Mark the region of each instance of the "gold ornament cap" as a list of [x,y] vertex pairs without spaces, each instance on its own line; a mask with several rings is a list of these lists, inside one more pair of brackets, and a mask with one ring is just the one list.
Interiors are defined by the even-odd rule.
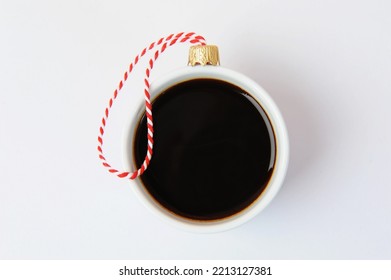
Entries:
[[188,65],[194,66],[197,65],[203,65],[201,66],[208,65],[220,65],[218,47],[215,45],[198,45],[196,46],[191,46],[189,52],[189,56]]

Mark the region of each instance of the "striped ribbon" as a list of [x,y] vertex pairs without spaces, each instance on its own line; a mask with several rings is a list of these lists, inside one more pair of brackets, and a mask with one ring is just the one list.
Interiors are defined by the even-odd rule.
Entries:
[[[188,42],[192,44],[198,44],[205,45],[206,43],[203,37],[193,32],[187,33],[182,32],[175,34],[171,34],[156,41],[151,43],[148,47],[144,48],[134,59],[130,64],[128,70],[126,70],[123,76],[109,101],[108,105],[105,109],[99,130],[98,143],[97,150],[98,148],[99,157],[104,167],[111,173],[121,178],[134,179],[144,173],[148,166],[152,157],[153,151],[153,128],[152,105],[150,99],[150,87],[149,78],[155,62],[166,49],[178,43],[183,43]],[[147,119],[147,135],[148,139],[147,146],[147,153],[141,167],[135,171],[121,171],[114,168],[107,162],[103,152],[104,135],[110,111],[122,89],[124,84],[135,67],[139,62],[140,59],[152,51],[145,73],[144,81],[145,111]]]

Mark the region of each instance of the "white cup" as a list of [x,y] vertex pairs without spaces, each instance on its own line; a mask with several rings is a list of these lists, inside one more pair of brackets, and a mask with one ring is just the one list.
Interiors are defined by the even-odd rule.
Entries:
[[[191,67],[189,66],[173,72],[151,84],[151,100],[167,89],[178,83],[193,79],[202,78],[210,78],[225,81],[235,85],[252,95],[262,107],[267,114],[274,130],[276,146],[276,155],[274,169],[271,177],[266,187],[258,198],[246,208],[235,214],[226,218],[213,221],[202,221],[185,218],[171,212],[157,202],[147,190],[139,178],[131,181],[132,187],[135,194],[146,207],[163,220],[174,226],[193,232],[207,233],[227,230],[238,226],[248,221],[264,209],[272,200],[276,195],[282,185],[287,170],[289,155],[289,147],[288,136],[285,124],[279,110],[271,98],[257,83],[240,73],[218,66],[199,66]],[[136,127],[144,111],[144,103],[140,102],[138,114],[130,116],[128,123],[124,130],[123,145],[124,150],[123,154],[125,170],[136,170],[133,154],[133,144]]]

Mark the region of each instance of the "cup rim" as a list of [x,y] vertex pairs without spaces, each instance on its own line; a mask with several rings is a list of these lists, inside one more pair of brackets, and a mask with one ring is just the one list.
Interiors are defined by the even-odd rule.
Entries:
[[[219,66],[206,66],[185,67],[172,72],[153,82],[150,89],[151,99],[153,99],[159,94],[174,84],[193,79],[201,78],[218,79],[236,85],[252,95],[265,111],[272,125],[276,143],[276,156],[274,170],[266,188],[256,200],[244,209],[233,215],[222,219],[210,221],[202,221],[192,220],[178,215],[171,212],[156,201],[146,189],[139,178],[131,181],[132,185],[132,189],[134,193],[146,208],[163,220],[174,226],[188,231],[202,233],[208,233],[224,231],[238,226],[250,220],[263,210],[273,199],[276,195],[281,187],[285,177],[288,165],[289,157],[289,142],[287,130],[282,116],[277,106],[267,92],[254,81],[248,77],[235,71]],[[133,159],[133,148],[134,134],[137,123],[144,111],[144,104],[140,104],[140,106],[136,116],[131,114],[124,129],[123,138],[123,162],[125,170],[135,170]]]

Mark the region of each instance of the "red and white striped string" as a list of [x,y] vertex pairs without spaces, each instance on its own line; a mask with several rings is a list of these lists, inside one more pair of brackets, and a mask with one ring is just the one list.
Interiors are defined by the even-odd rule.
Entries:
[[[206,43],[203,37],[192,32],[188,33],[181,32],[176,34],[171,34],[156,41],[151,43],[148,47],[144,48],[135,58],[133,62],[129,66],[128,70],[126,70],[123,77],[120,81],[117,88],[114,91],[112,98],[110,98],[108,106],[105,108],[104,115],[101,121],[101,125],[99,129],[98,146],[99,157],[104,167],[108,169],[109,172],[121,178],[134,179],[144,173],[148,166],[152,157],[153,151],[153,129],[152,106],[150,99],[150,87],[149,78],[155,62],[158,58],[167,48],[179,43],[183,43],[188,42],[192,44],[198,44],[205,45]],[[105,158],[103,151],[103,141],[105,130],[109,116],[110,110],[116,100],[129,76],[142,57],[153,50],[156,50],[149,60],[148,66],[145,71],[145,75],[144,82],[145,86],[144,90],[146,115],[147,119],[147,135],[148,139],[147,146],[147,153],[143,163],[139,169],[135,171],[120,171],[110,165]]]

